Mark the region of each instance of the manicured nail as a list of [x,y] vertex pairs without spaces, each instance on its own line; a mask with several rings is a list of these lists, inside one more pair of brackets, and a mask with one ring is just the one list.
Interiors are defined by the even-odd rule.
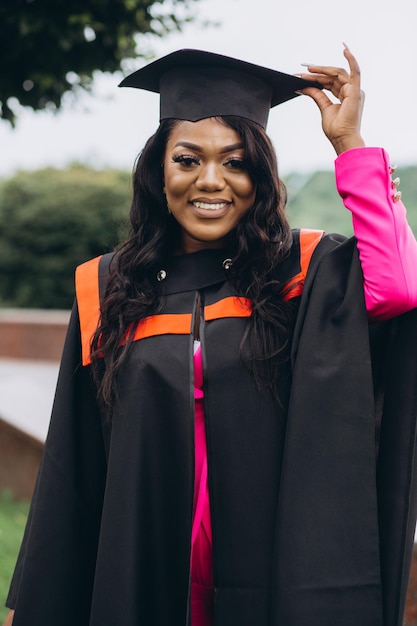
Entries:
[[305,67],[312,67],[316,66],[316,64],[306,63],[302,63],[299,65],[301,65]]

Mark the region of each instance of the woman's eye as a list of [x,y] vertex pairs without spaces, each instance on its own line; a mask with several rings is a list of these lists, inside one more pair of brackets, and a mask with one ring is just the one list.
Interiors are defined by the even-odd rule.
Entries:
[[226,166],[231,168],[234,169],[240,169],[242,170],[247,169],[247,164],[245,160],[240,158],[233,158],[228,160],[225,164]]
[[191,167],[191,166],[199,163],[198,159],[194,156],[188,155],[178,155],[173,157],[173,162],[178,163],[186,167]]

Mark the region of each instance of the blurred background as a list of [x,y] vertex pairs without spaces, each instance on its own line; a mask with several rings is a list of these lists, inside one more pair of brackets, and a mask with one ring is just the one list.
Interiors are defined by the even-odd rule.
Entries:
[[[131,194],[131,171],[137,155],[158,124],[158,95],[116,87],[123,76],[151,60],[180,48],[198,48],[233,56],[290,73],[302,72],[301,62],[345,66],[342,41],[347,43],[360,62],[366,99],[362,133],[368,145],[384,146],[397,166],[411,227],[417,232],[417,126],[415,112],[417,89],[415,80],[417,4],[414,0],[352,0],[345,4],[327,0],[295,0],[289,3],[278,0],[85,0],[81,3],[75,0],[2,0],[0,7],[0,53],[4,64],[0,79],[0,573],[0,605],[4,601],[22,533],[47,428],[67,321],[73,298],[73,274],[76,264],[114,248],[125,232]],[[292,227],[311,227],[351,234],[350,218],[335,190],[332,148],[322,133],[316,104],[304,96],[271,110],[268,130],[278,153],[280,172],[289,192],[288,213]],[[417,585],[413,568],[407,605],[405,626],[417,625]]]

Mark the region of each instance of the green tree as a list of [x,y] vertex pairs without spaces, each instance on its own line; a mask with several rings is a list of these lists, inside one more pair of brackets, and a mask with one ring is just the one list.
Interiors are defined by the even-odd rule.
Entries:
[[131,192],[130,173],[112,170],[98,171],[82,166],[73,166],[65,170],[46,169],[33,172],[22,172],[4,182],[0,188],[0,305],[33,308],[70,308],[74,295],[73,276],[75,267],[83,261],[113,249],[126,231]]
[[[94,70],[113,72],[121,69],[122,60],[146,55],[147,35],[162,36],[170,32],[181,30],[184,24],[192,20],[191,4],[197,0],[54,0],[2,0],[0,4],[0,57],[3,61],[3,67],[0,77],[0,93],[1,117],[13,123],[17,115],[10,98],[16,98],[21,104],[37,110],[49,107],[58,109],[61,105],[63,95],[68,92],[90,87]],[[137,34],[142,34],[141,46]]]

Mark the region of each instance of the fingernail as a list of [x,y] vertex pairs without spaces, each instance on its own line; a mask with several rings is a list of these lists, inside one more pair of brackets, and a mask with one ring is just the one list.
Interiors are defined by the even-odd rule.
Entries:
[[295,93],[301,95],[305,95],[302,91],[296,90]]
[[312,67],[316,66],[316,64],[308,63],[301,63],[300,65],[304,66],[305,67]]
[[345,48],[349,50],[349,46],[344,42],[342,42],[342,43],[344,47]]

